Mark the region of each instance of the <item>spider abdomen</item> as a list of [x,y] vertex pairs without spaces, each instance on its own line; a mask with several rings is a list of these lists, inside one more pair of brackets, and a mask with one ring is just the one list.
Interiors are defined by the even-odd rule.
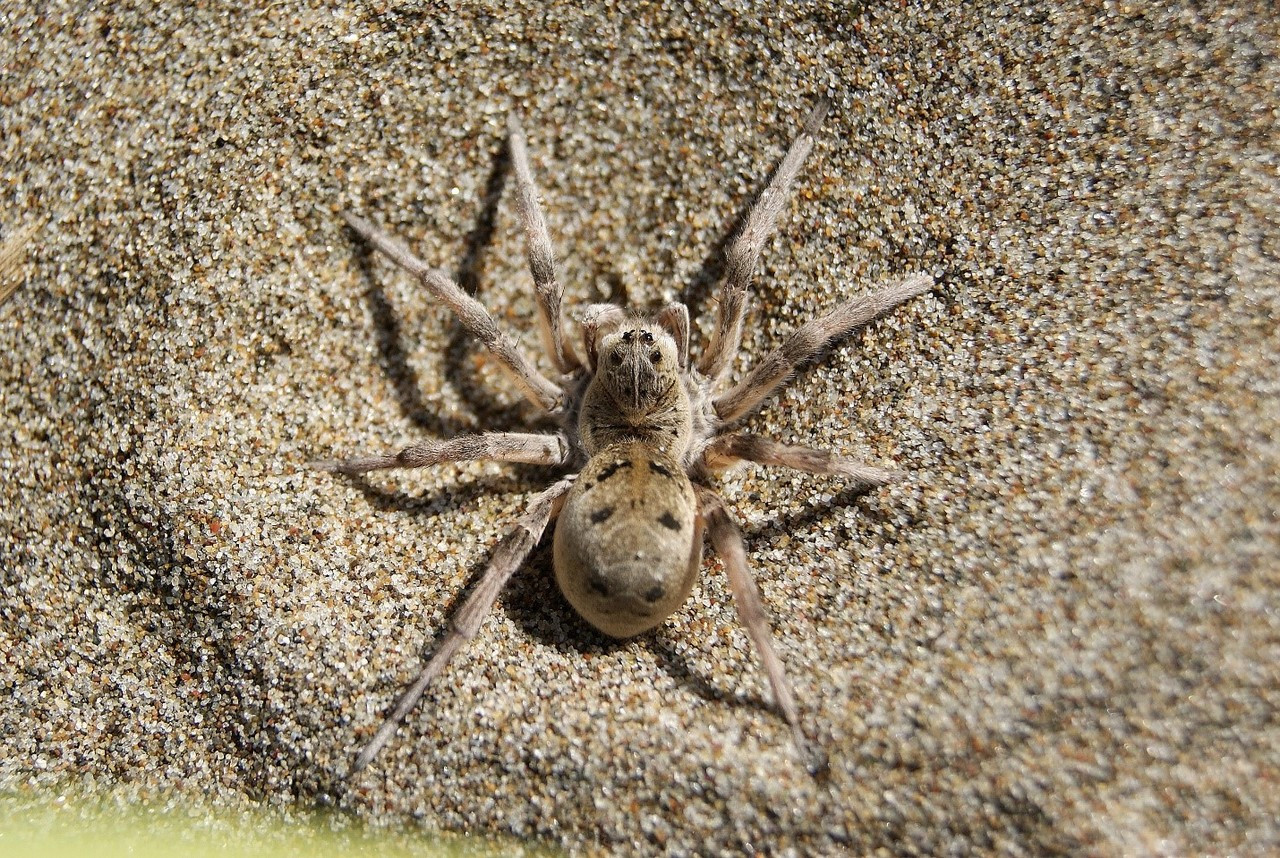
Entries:
[[568,494],[556,526],[554,541],[554,562],[557,581],[566,598],[582,617],[605,634],[622,639],[654,628],[679,607],[688,596],[700,566],[702,534],[696,520],[696,500],[690,480],[678,463],[664,454],[637,442],[605,447],[590,459]]

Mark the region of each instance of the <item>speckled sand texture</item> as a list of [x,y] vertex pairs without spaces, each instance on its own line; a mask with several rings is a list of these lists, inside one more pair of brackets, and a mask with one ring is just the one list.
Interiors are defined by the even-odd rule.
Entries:
[[[1263,854],[1280,847],[1280,527],[1280,120],[1280,27],[1271,4],[1129,4],[809,5],[762,15],[741,7],[690,16],[683,4],[440,12],[434,4],[298,7],[286,3],[114,8],[6,2],[0,9],[0,241],[36,227],[2,279],[20,281],[0,310],[0,790],[81,787],[150,800],[327,802],[369,821],[532,838],[578,852],[954,853]],[[403,235],[423,257],[453,273],[535,350],[534,307],[502,141],[508,111],[522,111],[570,304],[613,298],[648,307],[682,296],[707,320],[724,242],[816,95],[835,105],[757,277],[746,354],[759,357],[804,320],[886,276],[927,269],[940,285],[852,338],[746,425],[783,441],[826,446],[904,471],[900,484],[861,495],[826,479],[748,467],[725,479],[809,729],[831,754],[830,778],[815,782],[797,762],[714,558],[686,607],[655,635],[618,645],[587,629],[556,593],[544,542],[471,644],[374,766],[344,786],[349,761],[435,644],[502,531],[549,474],[483,463],[349,479],[307,468],[308,461],[536,420],[534,410],[414,282],[365,250],[337,216],[348,207]]]

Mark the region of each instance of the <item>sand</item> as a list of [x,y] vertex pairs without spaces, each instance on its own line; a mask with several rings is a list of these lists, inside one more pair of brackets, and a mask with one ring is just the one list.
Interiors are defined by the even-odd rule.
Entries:
[[[1269,3],[1165,9],[1158,4],[804,4],[763,14],[744,7],[692,14],[677,3],[538,11],[539,4],[443,11],[436,4],[299,6],[211,2],[195,7],[0,7],[0,277],[14,292],[0,307],[0,791],[25,794],[73,787],[137,802],[326,807],[376,825],[513,837],[578,853],[1263,854],[1280,848],[1280,614],[1276,609],[1280,445],[1280,29]],[[724,478],[808,730],[830,755],[830,775],[815,780],[798,761],[714,557],[686,606],[654,635],[615,644],[581,622],[556,591],[544,540],[471,643],[373,766],[348,780],[350,761],[434,646],[503,532],[551,476],[545,469],[476,463],[344,479],[306,463],[463,433],[536,427],[539,414],[416,283],[367,251],[338,217],[347,208],[389,228],[470,289],[536,354],[535,308],[502,140],[509,112],[523,116],[569,305],[616,299],[644,308],[687,299],[706,341],[724,244],[816,97],[834,107],[758,271],[739,374],[805,320],[887,277],[928,270],[939,285],[836,347],[744,427],[781,441],[827,447],[904,473],[896,485],[861,493],[830,479],[750,466]]]

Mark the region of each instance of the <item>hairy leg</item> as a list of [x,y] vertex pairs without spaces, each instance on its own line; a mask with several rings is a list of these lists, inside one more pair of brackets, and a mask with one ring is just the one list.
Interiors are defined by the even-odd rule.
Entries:
[[712,544],[723,563],[733,596],[736,611],[753,642],[765,669],[778,707],[790,728],[797,751],[811,773],[818,774],[825,770],[827,763],[825,753],[806,738],[801,728],[793,691],[779,658],[773,646],[769,619],[762,603],[758,589],[750,573],[741,532],[728,514],[721,499],[713,492],[699,487],[698,493],[701,509]]
[[561,436],[510,432],[461,436],[443,441],[427,441],[409,446],[396,453],[389,453],[338,460],[325,460],[312,463],[314,467],[328,471],[353,475],[383,469],[424,467],[454,461],[486,460],[548,465],[563,465],[568,458],[568,445]]
[[758,363],[738,385],[713,400],[715,411],[722,421],[730,422],[749,412],[787,380],[799,365],[815,356],[831,343],[847,335],[857,328],[899,304],[932,288],[935,282],[928,274],[915,274],[902,279],[875,292],[841,305],[827,315],[807,323],[792,333],[781,346]]
[[778,217],[787,199],[790,187],[814,143],[816,133],[830,106],[824,98],[814,106],[766,188],[762,191],[749,212],[745,224],[726,254],[725,280],[720,293],[716,328],[709,346],[698,362],[699,371],[717,382],[726,375],[739,348],[746,307],[747,290],[764,244],[774,234]]
[[840,457],[829,451],[802,446],[786,445],[748,433],[735,433],[717,437],[703,452],[703,460],[708,470],[717,471],[741,461],[748,461],[763,465],[780,466],[815,474],[845,477],[868,486],[882,485],[894,480],[895,472]]
[[412,711],[428,687],[442,672],[452,657],[476,632],[507,582],[536,545],[547,525],[556,515],[574,479],[567,477],[535,496],[526,512],[498,545],[479,583],[453,618],[450,630],[434,655],[422,669],[413,684],[403,693],[396,706],[373,737],[359,753],[349,774],[353,775],[366,767],[391,738],[404,718]]
[[578,360],[565,345],[561,307],[563,289],[556,276],[554,253],[530,168],[525,135],[518,118],[514,113],[508,119],[509,148],[517,184],[520,216],[526,236],[529,265],[535,284],[544,345],[556,369],[563,374],[578,367]]
[[483,344],[513,377],[527,398],[545,410],[551,411],[560,403],[563,393],[560,387],[545,378],[519,349],[513,337],[501,329],[483,306],[459,287],[451,278],[414,256],[402,242],[357,215],[345,212],[341,215],[355,231],[399,266],[417,277],[434,297],[449,308],[469,334]]

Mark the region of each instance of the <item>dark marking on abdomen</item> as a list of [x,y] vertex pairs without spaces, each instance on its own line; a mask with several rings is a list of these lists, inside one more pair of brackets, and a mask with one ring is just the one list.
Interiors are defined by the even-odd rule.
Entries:
[[597,524],[604,522],[615,512],[615,507],[609,506],[593,511],[590,515],[590,519],[592,523]]
[[669,469],[660,463],[649,459],[647,463],[650,470],[668,479],[675,479],[675,474]]
[[586,582],[587,586],[594,592],[601,596],[608,597],[611,593],[611,589],[606,579],[597,571],[593,570],[589,570],[587,575]]
[[596,479],[596,484],[602,483],[616,474],[620,469],[632,467],[632,463],[627,460],[621,460],[613,463],[602,469]]
[[675,531],[681,530],[681,526],[679,522],[670,511],[665,511],[657,520],[660,524],[669,529]]

